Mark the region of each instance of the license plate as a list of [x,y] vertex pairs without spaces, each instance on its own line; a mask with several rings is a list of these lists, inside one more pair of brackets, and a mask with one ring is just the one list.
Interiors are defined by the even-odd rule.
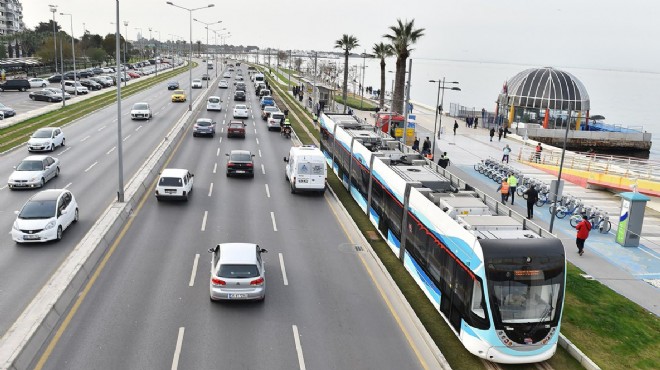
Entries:
[[23,238],[25,240],[35,240],[39,239],[39,236],[37,235],[24,235]]
[[236,173],[242,174],[246,172],[242,170],[238,170],[237,169]]
[[246,294],[241,294],[235,293],[237,294],[228,294],[228,299],[235,299],[246,298],[249,296]]
[[299,179],[299,181],[297,182],[302,183],[308,183],[308,179]]
[[167,190],[166,188],[165,193],[169,194],[173,194],[176,193],[176,190]]

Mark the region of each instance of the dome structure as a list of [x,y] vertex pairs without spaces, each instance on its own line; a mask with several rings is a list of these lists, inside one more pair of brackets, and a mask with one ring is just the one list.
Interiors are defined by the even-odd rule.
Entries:
[[590,100],[586,89],[582,83],[570,73],[549,67],[533,68],[521,72],[509,79],[499,96],[498,102],[506,106],[541,110],[572,111],[584,112],[590,110]]

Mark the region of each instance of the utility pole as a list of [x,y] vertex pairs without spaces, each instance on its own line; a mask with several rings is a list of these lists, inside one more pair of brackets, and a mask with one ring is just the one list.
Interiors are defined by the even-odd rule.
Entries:
[[408,123],[408,119],[410,100],[411,79],[412,69],[412,59],[409,59],[408,74],[408,80],[406,92],[406,98],[404,110],[405,114],[404,115],[403,140],[404,146],[406,142],[406,134]]

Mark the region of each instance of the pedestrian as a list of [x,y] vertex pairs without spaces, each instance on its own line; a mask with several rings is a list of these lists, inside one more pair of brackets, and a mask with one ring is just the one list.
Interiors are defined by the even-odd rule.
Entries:
[[509,190],[510,188],[508,182],[507,184],[507,179],[503,179],[502,182],[496,190],[500,191],[502,204],[506,204],[506,202],[508,199],[509,194]]
[[502,127],[500,126],[498,130],[498,142],[502,140],[501,139],[503,135],[504,131]]
[[537,191],[535,186],[530,186],[525,192],[525,193],[527,197],[527,219],[533,219],[533,209],[535,204],[538,199],[538,191]]
[[510,173],[508,179],[507,177],[507,182],[509,185],[510,190],[511,194],[511,203],[513,206],[514,202],[515,194],[518,182],[517,176],[516,178],[513,173]]
[[511,150],[508,144],[503,148],[503,156],[501,161],[502,163],[506,161],[507,165],[509,162],[509,155],[511,151]]
[[475,129],[478,125],[478,117],[474,117],[474,123]]
[[412,103],[409,103],[409,113],[412,114],[413,112],[413,108],[414,108]]
[[540,142],[539,142],[536,147],[535,150],[535,159],[536,163],[540,163],[541,159],[542,147]]
[[287,117],[288,117],[289,111],[289,110],[285,108],[283,114],[284,112],[284,116]]
[[576,226],[577,234],[576,239],[576,243],[578,250],[579,255],[582,256],[584,252],[584,246],[585,242],[589,235],[589,233],[592,227],[591,223],[588,219],[587,215],[582,215],[582,221]]
[[494,127],[491,127],[489,134],[491,143],[493,140],[494,134],[495,136],[495,131]]
[[438,161],[438,165],[444,169],[450,164],[450,161],[447,155],[447,152],[444,152],[441,156]]
[[419,139],[420,138],[416,137],[413,143],[412,148],[415,151],[419,151]]
[[422,153],[422,155],[426,155],[431,153],[431,143],[429,137],[426,137],[426,139],[423,144]]
[[456,134],[456,132],[459,126],[457,122],[456,121],[455,119],[455,125],[454,123],[453,130],[455,136]]

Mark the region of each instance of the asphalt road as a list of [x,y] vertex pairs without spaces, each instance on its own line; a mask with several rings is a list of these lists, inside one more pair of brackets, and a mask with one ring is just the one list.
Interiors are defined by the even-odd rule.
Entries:
[[[200,116],[214,118],[219,123],[216,138],[196,138],[188,131],[167,168],[189,168],[195,175],[194,191],[189,202],[159,202],[149,193],[143,206],[136,211],[132,224],[116,249],[45,362],[45,369],[213,369],[420,369],[420,364],[330,207],[326,196],[291,194],[284,177],[284,157],[292,144],[275,132],[269,132],[260,117],[253,89],[248,83],[248,102],[255,117],[247,120],[247,138],[227,139],[224,130],[232,112],[202,112]],[[210,255],[206,250],[219,242],[254,242],[266,249],[267,297],[264,302],[209,302]],[[227,178],[224,153],[233,149],[250,149],[255,155],[255,178]],[[219,90],[230,109],[234,103],[225,97],[234,89]]]
[[[58,148],[51,155],[60,159],[61,175],[48,182],[44,188],[68,188],[76,196],[80,211],[80,221],[64,232],[63,240],[59,243],[31,244],[14,244],[9,233],[16,216],[13,211],[19,210],[28,198],[39,190],[12,191],[7,188],[6,181],[16,165],[25,157],[30,155],[24,146],[0,156],[0,205],[0,230],[7,232],[0,240],[0,333],[4,333],[11,325],[69,253],[87,232],[99,216],[116,197],[118,182],[117,159],[117,109],[112,105],[62,128],[66,136],[66,146]],[[170,94],[164,82],[156,86],[122,100],[122,137],[125,183],[129,180],[188,107],[188,103],[171,103]],[[150,102],[155,117],[149,121],[131,121],[129,116],[132,105],[140,101]],[[186,72],[177,78],[182,87],[188,88],[188,80]],[[204,67],[197,67],[193,72],[193,77],[199,77],[204,71]],[[193,90],[193,96],[197,96],[205,90]]]

